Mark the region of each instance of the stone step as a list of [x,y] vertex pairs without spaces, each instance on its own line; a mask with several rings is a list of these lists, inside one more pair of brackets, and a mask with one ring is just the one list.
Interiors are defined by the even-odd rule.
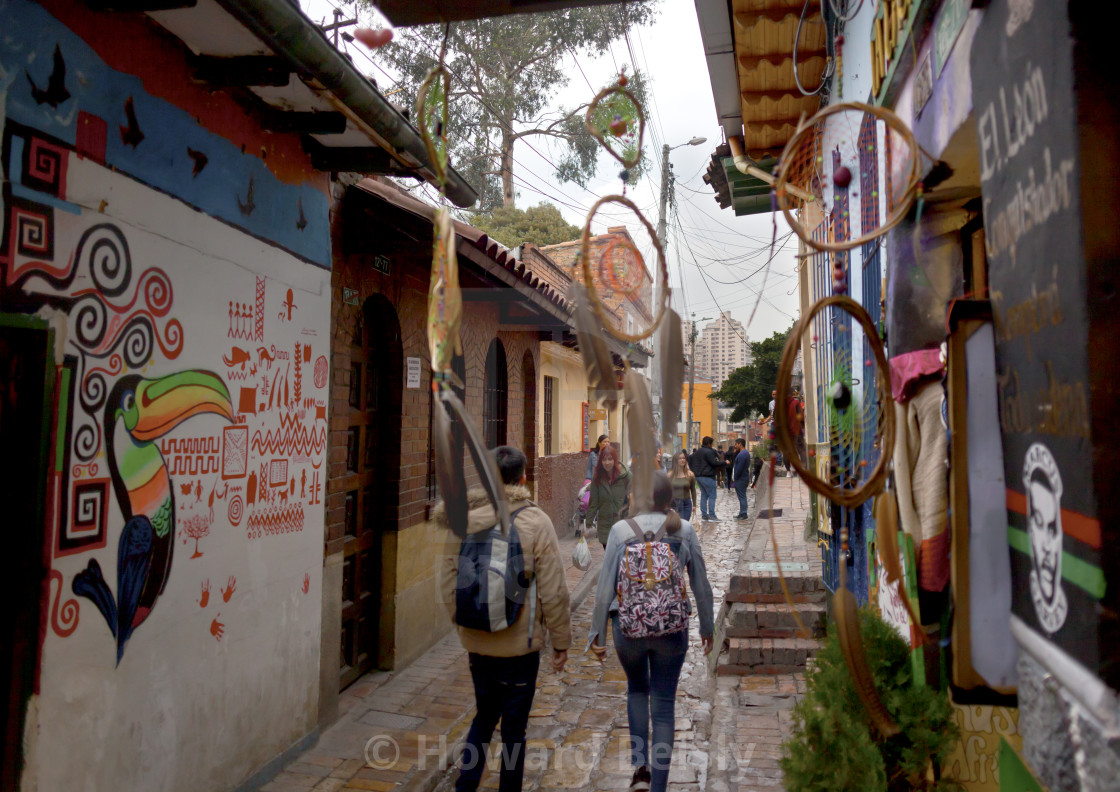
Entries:
[[799,638],[800,629],[794,616],[794,610],[814,638],[821,638],[825,633],[825,619],[826,609],[823,602],[795,602],[793,608],[783,601],[779,603],[731,602],[725,616],[724,633],[728,638]]
[[[728,602],[778,603],[785,602],[780,579],[776,572],[750,570],[744,565],[731,576],[726,596]],[[819,574],[806,571],[790,571],[782,570],[793,602],[808,603],[825,603],[829,592]]]
[[729,638],[717,664],[716,671],[717,675],[790,674],[803,672],[814,654],[821,644],[819,640],[798,638]]

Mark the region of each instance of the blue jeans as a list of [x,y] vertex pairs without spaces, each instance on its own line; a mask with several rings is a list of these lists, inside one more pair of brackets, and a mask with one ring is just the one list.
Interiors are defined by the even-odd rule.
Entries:
[[[616,613],[612,619],[614,643],[620,662],[627,676],[627,707],[631,745],[631,760],[634,767],[649,766],[651,770],[651,792],[666,792],[674,741],[675,697],[680,674],[688,646],[688,630],[650,638],[631,639],[623,636]],[[652,744],[649,738],[652,716]]]
[[469,730],[462,754],[460,773],[455,785],[456,792],[476,792],[487,762],[486,751],[500,719],[503,744],[499,788],[500,792],[521,792],[526,752],[525,735],[536,687],[540,656],[537,651],[517,657],[496,657],[470,653],[469,660],[476,701],[476,715]]
[[739,502],[739,512],[738,516],[748,516],[747,483],[745,479],[740,479],[735,482],[734,486]]
[[691,517],[693,505],[691,499],[675,499],[674,504],[674,508],[682,520],[689,520]]
[[707,476],[697,476],[696,480],[700,487],[701,492],[700,505],[700,511],[703,519],[715,519],[715,508],[717,489],[716,481],[713,477]]

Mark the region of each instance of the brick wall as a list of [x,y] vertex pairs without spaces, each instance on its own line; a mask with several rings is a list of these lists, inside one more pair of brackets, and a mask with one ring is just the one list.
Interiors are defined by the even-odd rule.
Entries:
[[536,503],[550,516],[560,538],[564,538],[572,534],[568,523],[576,507],[576,495],[584,480],[588,454],[579,452],[538,457],[537,464]]

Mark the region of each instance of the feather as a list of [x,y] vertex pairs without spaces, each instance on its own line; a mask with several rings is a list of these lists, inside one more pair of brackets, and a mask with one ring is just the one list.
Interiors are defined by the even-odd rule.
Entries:
[[610,410],[615,408],[618,398],[614,367],[601,330],[590,307],[585,288],[582,284],[573,283],[568,296],[574,307],[573,317],[579,345],[587,370],[589,383],[594,390],[598,399],[603,401]]
[[453,431],[445,402],[448,396],[455,397],[449,389],[439,392],[434,409],[434,423],[432,440],[441,497],[444,501],[448,524],[453,534],[460,538],[465,538],[467,531],[469,506],[467,496],[467,488],[462,464],[463,456],[463,446],[461,434]]
[[922,645],[926,642],[925,632],[919,627],[921,623],[907,593],[900,562],[900,552],[898,542],[898,509],[894,491],[885,491],[876,497],[874,510],[876,521],[876,537],[879,547],[879,555],[884,567],[886,580],[879,585],[897,584],[897,592],[910,618],[913,629]]
[[680,317],[674,310],[668,309],[663,323],[658,352],[661,358],[661,375],[662,413],[661,440],[665,448],[672,447],[675,436],[675,423],[667,418],[675,413],[677,408],[671,406],[679,403],[684,379],[683,361],[684,357]]
[[468,415],[462,403],[452,391],[444,391],[441,397],[452,410],[466,431],[466,443],[469,450],[481,483],[490,498],[503,533],[509,533],[509,516],[508,507],[505,497],[505,487],[500,475],[495,458],[486,447],[481,434],[472,416]]
[[851,674],[854,687],[875,728],[885,737],[892,737],[900,731],[879,697],[865,654],[860,631],[858,608],[854,595],[841,583],[833,598],[833,609],[841,651]]
[[462,301],[459,283],[457,259],[455,251],[455,230],[447,208],[439,208],[434,221],[434,244],[428,300],[428,340],[432,371],[438,374],[452,374],[451,366],[454,355],[462,355],[462,345],[459,331],[462,315]]
[[655,435],[651,429],[654,425],[649,394],[643,385],[643,381],[635,371],[628,370],[624,379],[625,395],[629,405],[627,419],[633,458],[632,482],[633,508],[635,513],[649,512],[653,506],[653,475],[656,469],[655,458],[656,452]]

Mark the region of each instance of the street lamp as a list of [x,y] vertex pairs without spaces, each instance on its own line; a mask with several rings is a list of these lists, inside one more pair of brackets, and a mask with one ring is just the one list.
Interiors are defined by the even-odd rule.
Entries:
[[692,445],[693,409],[693,397],[695,374],[695,342],[698,334],[697,329],[697,321],[708,321],[712,317],[704,317],[699,320],[695,320],[695,312],[691,316],[690,334],[689,383],[687,413],[688,440],[690,445]]
[[[663,251],[667,241],[667,205],[669,190],[669,152],[684,145],[697,146],[706,142],[706,137],[694,136],[689,140],[676,146],[663,145],[661,169],[661,186],[657,237]],[[663,330],[659,327],[655,332],[653,361],[651,368],[653,404],[662,435],[665,429],[664,411],[661,403],[664,396],[660,391],[661,365],[660,356],[660,334]],[[659,279],[654,272],[655,287],[653,305],[659,305],[659,296],[656,289],[662,288]]]

